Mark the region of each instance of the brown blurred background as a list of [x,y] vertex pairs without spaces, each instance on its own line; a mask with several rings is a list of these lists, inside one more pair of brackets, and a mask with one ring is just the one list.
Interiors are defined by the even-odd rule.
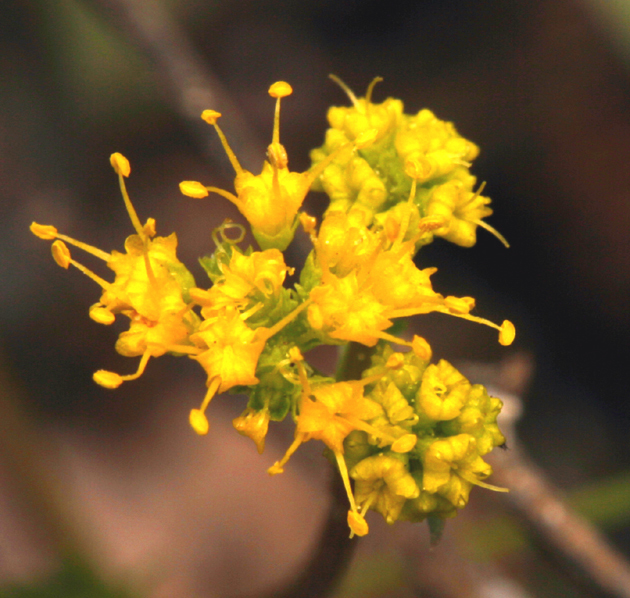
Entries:
[[[227,216],[238,217],[219,197],[200,202],[179,195],[178,182],[192,178],[229,189],[232,175],[212,130],[198,118],[185,118],[196,98],[183,105],[166,70],[148,54],[125,10],[139,4],[150,15],[152,2],[80,0],[4,0],[0,14],[0,352],[8,380],[4,400],[22,411],[47,468],[58,477],[105,572],[152,596],[220,596],[251,592],[284,577],[306,552],[325,509],[325,468],[317,447],[307,447],[283,480],[269,480],[263,472],[291,438],[290,426],[270,431],[269,453],[258,458],[252,445],[229,430],[229,421],[245,407],[242,399],[223,397],[210,407],[213,429],[204,440],[189,437],[186,414],[203,396],[204,375],[191,361],[166,357],[151,362],[144,377],[111,393],[92,384],[91,373],[99,367],[128,373],[136,366],[113,352],[115,333],[88,320],[87,307],[99,297],[94,284],[76,271],[64,272],[51,261],[48,245],[28,233],[30,221],[55,224],[61,231],[106,250],[119,249],[130,229],[108,156],[118,150],[133,164],[128,186],[140,218],[156,217],[160,234],[178,231],[181,256],[201,283],[204,278],[195,258],[212,250],[211,231]],[[403,99],[408,113],[427,106],[483,149],[472,169],[494,201],[491,223],[511,241],[509,251],[482,230],[472,250],[438,241],[421,252],[420,264],[440,268],[433,281],[437,291],[477,297],[478,315],[516,323],[518,340],[509,350],[496,346],[494,334],[463,322],[432,318],[415,322],[442,358],[496,362],[520,351],[536,364],[518,431],[539,465],[567,492],[622,475],[630,469],[628,364],[630,352],[630,4],[621,0],[416,1],[340,0],[173,0],[159,3],[222,90],[212,108],[220,110],[237,155],[270,140],[274,105],[266,90],[276,80],[290,81],[295,93],[282,104],[281,135],[294,171],[309,168],[308,150],[322,144],[327,106],[348,101],[326,75],[336,73],[360,96],[376,74],[385,80],[374,89],[376,102],[391,96]],[[0,584],[41,578],[57,564],[45,524],[35,525],[38,500],[27,500],[31,487],[16,480],[15,460],[0,458]],[[508,572],[539,596],[582,595],[542,560],[532,544],[508,558]],[[630,500],[625,514],[607,528],[612,541],[630,553]],[[264,156],[250,152],[243,165],[257,170]],[[308,204],[313,213],[323,210],[323,198],[313,193]],[[407,596],[386,588],[366,596]],[[492,508],[501,510],[501,501],[492,496]],[[30,442],[25,432],[14,446]]]

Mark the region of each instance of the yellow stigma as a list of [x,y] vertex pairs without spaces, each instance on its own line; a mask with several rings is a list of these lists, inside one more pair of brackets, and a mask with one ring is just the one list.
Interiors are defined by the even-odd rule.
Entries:
[[116,152],[110,156],[110,162],[116,173],[120,175],[125,177],[129,177],[130,173],[130,164],[128,160],[120,153]]

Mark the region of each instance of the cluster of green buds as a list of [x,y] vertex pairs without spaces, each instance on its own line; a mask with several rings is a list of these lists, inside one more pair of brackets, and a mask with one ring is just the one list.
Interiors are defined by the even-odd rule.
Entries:
[[[103,251],[60,233],[53,226],[32,223],[32,233],[51,242],[54,260],[62,267],[75,266],[102,287],[101,299],[88,310],[92,320],[109,326],[119,314],[129,319],[129,329],[120,334],[115,349],[124,356],[140,358],[136,373],[125,375],[99,369],[93,376],[98,384],[112,389],[143,374],[150,359],[168,354],[196,359],[207,375],[206,392],[200,406],[190,411],[190,425],[201,436],[210,430],[206,412],[213,397],[227,391],[248,395],[247,409],[232,423],[263,452],[269,423],[290,416],[296,424],[295,437],[284,457],[269,468],[270,475],[280,474],[299,445],[312,439],[321,440],[337,466],[348,495],[350,534],[365,535],[369,528],[364,516],[369,509],[379,511],[389,523],[399,520],[446,519],[467,503],[472,485],[501,490],[484,482],[492,470],[482,457],[504,441],[495,421],[502,405],[480,385],[472,385],[446,361],[431,364],[432,350],[423,337],[405,338],[391,334],[394,320],[435,311],[495,327],[502,345],[511,345],[516,331],[508,320],[499,325],[472,314],[474,298],[445,296],[433,290],[430,278],[435,268],[419,269],[412,260],[419,249],[437,236],[464,246],[474,245],[478,225],[502,237],[481,219],[492,213],[468,169],[479,149],[426,109],[414,116],[404,115],[402,101],[370,102],[375,79],[360,100],[338,80],[353,106],[330,108],[325,144],[312,152],[313,166],[303,174],[289,171],[287,153],[280,141],[280,100],[293,92],[288,83],[276,82],[268,91],[276,101],[273,135],[261,173],[257,176],[241,167],[218,123],[219,112],[205,110],[201,118],[214,127],[235,170],[234,193],[191,180],[180,183],[182,194],[199,199],[215,193],[234,203],[248,222],[260,249],[242,247],[246,228],[228,221],[213,231],[214,252],[200,260],[210,282],[200,287],[176,255],[177,237],[156,237],[156,223],[150,217],[143,226],[129,198],[125,182],[131,171],[128,160],[118,152],[110,156],[135,233],[125,239],[125,253]],[[357,380],[336,380],[321,374],[307,362],[308,351],[319,345],[347,345],[357,342],[373,351],[370,365]],[[293,288],[285,286],[287,275],[293,274],[283,255],[301,225],[313,246]],[[101,258],[116,275],[111,283],[72,258],[68,244]],[[331,202],[320,225],[301,208],[310,188],[326,191]]]

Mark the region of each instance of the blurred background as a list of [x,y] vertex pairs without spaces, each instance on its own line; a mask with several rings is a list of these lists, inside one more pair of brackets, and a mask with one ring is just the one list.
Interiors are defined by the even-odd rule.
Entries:
[[[349,104],[346,96],[326,76],[334,72],[360,96],[374,76],[383,76],[373,99],[401,98],[409,114],[427,106],[483,150],[472,168],[496,208],[489,222],[512,243],[509,251],[482,230],[472,250],[437,241],[420,253],[421,266],[438,266],[433,287],[446,294],[475,296],[479,316],[515,322],[518,340],[508,349],[496,345],[495,333],[453,318],[419,317],[413,324],[442,357],[491,377],[506,364],[520,368],[519,380],[506,390],[523,396],[518,435],[538,466],[620,551],[630,554],[630,411],[628,371],[630,347],[630,3],[623,0],[408,1],[364,0],[155,0],[4,0],[0,14],[0,527],[0,596],[256,596],[284,584],[307,558],[326,513],[328,472],[319,446],[305,446],[284,475],[271,479],[264,473],[291,440],[291,426],[272,426],[265,455],[259,457],[252,442],[235,434],[230,423],[245,407],[243,398],[223,396],[210,407],[211,434],[201,439],[189,432],[187,414],[204,396],[204,374],[190,359],[165,357],[151,362],[144,377],[113,392],[97,387],[90,376],[98,368],[130,373],[136,366],[113,351],[117,330],[101,327],[86,317],[100,290],[77,270],[65,272],[53,264],[48,245],[27,232],[33,219],[108,251],[119,248],[131,230],[108,157],[117,150],[133,165],[128,188],[141,220],[154,216],[160,234],[178,233],[179,255],[201,283],[205,279],[196,257],[212,251],[211,231],[227,217],[241,218],[219,197],[197,202],[178,193],[181,179],[231,189],[233,174],[213,131],[198,117],[203,108],[222,111],[222,125],[244,167],[259,170],[271,135],[274,105],[266,90],[276,80],[290,81],[295,93],[282,104],[281,135],[294,171],[309,168],[308,151],[322,144],[328,106]],[[490,579],[497,581],[485,596],[605,596],[582,580],[575,581],[510,509],[505,498],[479,489],[431,554],[424,526],[373,524],[373,532],[363,542],[338,597],[472,596]],[[318,215],[324,208],[324,197],[311,193],[306,207]],[[330,371],[333,357],[323,351],[315,358]],[[298,266],[306,250],[297,243],[292,253]],[[86,562],[63,558],[80,550]]]

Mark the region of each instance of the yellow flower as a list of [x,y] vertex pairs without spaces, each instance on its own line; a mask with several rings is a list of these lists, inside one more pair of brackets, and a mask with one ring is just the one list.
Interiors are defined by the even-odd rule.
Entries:
[[241,315],[236,309],[225,308],[217,312],[215,316],[203,321],[195,334],[191,336],[191,341],[202,351],[194,357],[202,366],[207,373],[209,383],[216,378],[221,379],[216,391],[223,392],[236,385],[249,385],[256,384],[258,380],[255,375],[256,366],[266,340],[265,336],[261,333],[263,329],[253,330],[242,320]]
[[313,289],[310,295],[312,303],[308,311],[309,323],[314,330],[319,331],[332,339],[343,341],[354,341],[369,346],[374,346],[381,337],[381,333],[393,324],[386,316],[387,307],[379,302],[372,292],[360,287],[356,272],[353,272],[341,279],[333,275],[328,278],[327,282]]
[[419,182],[423,182],[449,174],[459,166],[470,166],[469,162],[476,158],[480,149],[473,143],[461,137],[457,132],[453,124],[439,119],[429,109],[423,109],[413,116],[405,116],[396,134],[395,145],[398,154],[403,161],[412,156],[422,164],[422,175],[418,177]]
[[233,420],[233,426],[239,433],[252,439],[255,443],[259,454],[263,454],[265,443],[265,439],[268,429],[270,418],[270,414],[268,409],[263,409],[258,412],[248,407],[242,415]]
[[224,392],[237,385],[251,386],[260,382],[255,374],[259,358],[268,340],[296,317],[309,305],[306,301],[271,327],[259,327],[252,330],[244,321],[248,314],[241,314],[233,307],[225,307],[216,311],[208,318],[202,322],[195,334],[191,335],[190,340],[198,347],[195,352],[190,352],[192,358],[198,361],[207,373],[207,392],[200,408],[191,410],[190,417],[191,426],[199,434],[207,433],[209,426],[204,412],[215,394]]
[[[127,193],[123,178],[130,175],[130,164],[122,154],[114,153],[109,160],[119,177],[120,186],[126,208],[137,234],[128,237],[125,242],[125,253],[114,251],[108,253],[59,233],[54,227],[32,223],[31,231],[42,239],[56,239],[53,245],[53,254],[57,263],[67,268],[71,264],[95,281],[103,290],[100,301],[90,307],[90,317],[97,322],[108,325],[114,322],[116,314],[121,313],[129,317],[131,321],[129,330],[120,334],[116,347],[117,352],[129,357],[142,356],[136,374],[124,376],[111,372],[100,370],[94,374],[94,381],[108,388],[116,388],[124,381],[136,379],[142,374],[150,357],[158,357],[167,352],[187,353],[194,349],[190,344],[188,338],[198,324],[198,319],[185,302],[183,297],[194,282],[190,274],[176,256],[177,239],[175,234],[165,237],[155,237],[155,221],[150,219],[142,226]],[[115,280],[110,283],[73,259],[64,242],[71,244],[106,262],[107,266],[115,272]]]
[[434,234],[463,247],[472,247],[476,242],[476,229],[479,225],[493,234],[508,248],[508,243],[502,235],[482,219],[492,214],[492,210],[488,206],[490,199],[481,195],[483,185],[475,192],[460,180],[451,180],[434,188],[427,207],[427,212],[429,216],[442,218],[445,224],[434,231]]
[[412,499],[419,496],[420,490],[403,462],[398,458],[386,455],[375,455],[362,460],[351,470],[350,475],[355,481],[355,499],[363,515],[370,508],[381,513],[388,523],[393,523],[397,520],[407,499]]
[[[386,382],[383,379],[374,389],[368,397],[382,405],[385,413],[370,421],[370,424],[379,430],[386,433],[392,437],[399,438],[411,432],[412,427],[419,422],[419,418],[413,408],[405,398],[401,392],[392,381]],[[379,442],[378,438],[371,439],[370,441],[378,444],[381,448],[388,444],[385,442]]]
[[497,491],[508,491],[482,481],[492,473],[492,468],[479,456],[475,439],[466,433],[459,435],[437,440],[428,447],[423,456],[423,490],[432,493],[438,493],[446,498],[457,508],[462,508],[468,501],[469,494],[473,484]]
[[[316,261],[321,277],[321,283],[310,290],[311,305],[308,312],[309,323],[327,342],[342,341],[353,341],[372,346],[382,339],[410,346],[409,342],[394,337],[385,332],[392,324],[392,319],[438,311],[494,327],[500,331],[499,343],[511,344],[515,327],[508,321],[499,326],[489,321],[469,314],[474,305],[474,298],[444,297],[432,290],[430,277],[437,269],[431,268],[421,270],[413,263],[414,239],[404,242],[410,218],[403,218],[392,240],[368,229],[353,216],[332,213],[323,220],[318,237],[311,235],[315,250]],[[414,179],[408,204],[411,204],[416,183]],[[349,227],[346,239],[342,235],[343,226]]]
[[[198,198],[213,192],[225,197],[234,204],[250,223],[254,236],[263,250],[275,248],[283,252],[292,240],[298,223],[297,214],[313,182],[336,155],[334,154],[312,169],[302,173],[291,172],[288,168],[288,158],[285,148],[279,142],[279,131],[280,99],[293,93],[291,86],[284,82],[276,82],[269,88],[269,95],[277,99],[276,106],[272,142],[268,147],[268,161],[264,162],[261,174],[255,175],[242,168],[217,123],[220,113],[208,109],[201,114],[205,121],[214,126],[236,173],[235,186],[236,195],[214,187],[205,187],[196,181],[185,181],[179,185],[183,194]],[[357,140],[357,144],[371,143],[375,135],[370,133]]]
[[435,421],[450,420],[458,416],[466,403],[471,389],[470,382],[445,360],[440,360],[437,365],[432,364],[428,366],[423,376],[422,381],[417,397],[417,402],[426,416]]
[[384,372],[359,381],[330,383],[324,383],[311,388],[306,375],[301,356],[295,359],[303,389],[296,426],[295,439],[281,460],[276,462],[268,471],[271,475],[282,473],[285,464],[301,444],[311,439],[322,440],[334,454],[346,489],[351,507],[348,517],[348,522],[353,534],[363,535],[368,532],[367,524],[357,510],[350,486],[347,467],[344,457],[344,441],[353,430],[362,430],[383,440],[385,445],[391,445],[391,451],[405,453],[413,449],[418,438],[413,434],[405,434],[397,438],[367,423],[384,412],[378,403],[364,397],[363,390],[365,386],[376,381],[382,377]]
[[319,232],[315,241],[317,248],[319,262],[327,269],[341,279],[354,270],[372,261],[384,242],[383,235],[368,229],[364,224],[363,219],[360,215],[329,211],[321,224]]
[[237,248],[233,247],[229,264],[219,264],[222,275],[209,290],[195,289],[191,290],[191,296],[198,304],[203,306],[202,313],[203,317],[210,317],[214,311],[223,307],[231,306],[243,309],[252,304],[263,303],[277,297],[287,275],[293,270],[287,267],[282,253],[276,249],[271,249],[260,252],[254,252],[249,255],[242,254]]
[[364,98],[356,98],[355,94],[337,77],[331,74],[330,78],[338,84],[348,96],[352,103],[352,107],[330,107],[327,116],[329,123],[333,129],[343,132],[348,139],[353,140],[368,130],[376,129],[377,133],[375,143],[386,137],[398,124],[403,114],[403,104],[400,100],[389,98],[380,104],[371,103],[371,98],[374,86],[383,80],[377,76],[369,85]]

